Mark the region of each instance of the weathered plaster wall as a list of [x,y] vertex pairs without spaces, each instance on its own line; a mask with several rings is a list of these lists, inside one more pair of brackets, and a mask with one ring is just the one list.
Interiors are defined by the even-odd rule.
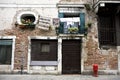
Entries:
[[92,24],[92,26],[88,28],[88,33],[86,38],[85,39],[85,44],[84,42],[85,47],[84,48],[85,52],[84,55],[85,53],[84,60],[84,69],[87,70],[91,70],[93,69],[92,65],[96,63],[97,64],[99,65],[99,70],[117,70],[118,68],[118,60],[117,62],[118,56],[117,51],[117,47],[110,47],[107,49],[103,49],[99,47],[98,35],[97,20],[97,16],[92,10],[90,11],[86,11],[86,26],[88,22],[91,22]]
[[[41,1],[37,0],[33,1],[35,0],[28,1],[22,0],[14,0],[8,1],[10,0],[6,1],[2,0],[1,2],[0,0],[1,5],[0,10],[1,14],[0,12],[0,36],[8,36],[13,35],[11,36],[16,36],[15,45],[15,53],[14,58],[15,56],[14,65],[14,69],[16,70],[20,70],[21,66],[21,64],[23,64],[24,65],[24,69],[27,69],[27,64],[28,60],[27,62],[28,56],[28,44],[29,46],[28,36],[49,36],[47,35],[51,36],[55,35],[55,31],[45,31],[37,28],[30,30],[32,29],[20,29],[18,25],[16,27],[15,24],[17,20],[17,17],[19,13],[27,10],[28,11],[34,11],[40,15],[41,16],[49,17],[52,18],[56,18],[58,15],[58,11],[56,7],[50,7],[46,7],[46,4],[53,5],[57,6],[56,5],[56,3],[60,0],[47,0]],[[41,5],[43,7],[38,6],[37,4]],[[20,62],[22,61],[22,56],[23,58],[23,63]],[[27,7],[24,5],[22,4],[25,4],[29,7]],[[31,5],[34,6],[35,4],[35,7],[31,7]],[[17,5],[20,5],[18,8]],[[8,7],[7,5],[8,3]],[[43,5],[44,3],[45,5]]]
[[15,27],[15,25],[12,29],[2,30],[1,29],[1,34],[0,35],[3,36],[14,36],[12,35],[16,36],[16,40],[15,44],[16,42],[15,47],[15,56],[14,56],[15,58],[14,62],[15,61],[14,67],[15,65],[14,69],[19,69],[20,71],[21,61],[22,56],[23,58],[24,64],[23,62],[24,66],[24,69],[27,69],[27,65],[28,53],[28,44],[29,46],[28,36],[54,36],[55,35],[55,31],[51,30],[49,31],[45,31],[37,28],[33,29],[20,29],[19,26]]
[[40,16],[44,16],[52,18],[57,18],[58,16],[58,12],[57,8],[0,8],[0,13],[1,11],[0,16],[0,30],[9,29],[11,29],[14,25],[16,21],[17,15],[19,13],[26,10],[31,11],[36,11]]
[[61,0],[59,1],[63,3],[68,2],[81,2],[81,3],[85,1],[86,0]]
[[14,17],[16,13],[16,9],[12,8],[0,8],[0,13],[1,11],[0,16],[0,30],[7,29],[11,29],[13,25],[12,25]]
[[[38,7],[34,8],[0,8],[0,36],[16,36],[15,53],[15,65],[14,69],[16,70],[20,69],[21,63],[21,57],[24,57],[24,69],[27,69],[28,50],[28,36],[54,36],[56,35],[54,30],[46,31],[40,29],[36,27],[36,28],[32,30],[30,29],[23,29],[23,30],[18,27],[20,26],[15,26],[16,19],[17,15],[18,12],[22,10],[33,10],[37,11],[40,15],[49,17],[54,18],[56,18],[58,15],[58,9],[56,8],[41,8]],[[92,24],[91,28],[88,28],[88,35],[83,39],[85,40],[83,44],[84,44],[84,56],[81,57],[84,57],[84,70],[92,70],[92,66],[95,62],[96,63],[99,65],[99,69],[102,70],[117,70],[118,66],[117,57],[117,49],[112,47],[107,50],[104,50],[99,48],[98,37],[97,21],[97,17],[95,13],[90,10],[91,11],[86,11],[86,25],[89,21],[93,23]],[[31,1],[19,0],[12,0],[9,2],[10,1],[3,2],[5,1],[0,1],[0,3],[18,3],[18,1],[20,1],[19,5],[20,4],[26,3],[31,4],[32,1],[32,4],[40,4],[38,3],[44,4],[42,3],[48,1],[47,3],[51,2],[50,3],[52,4],[52,1],[50,0],[43,0],[43,2],[36,1],[32,0]],[[84,0],[61,0],[61,2],[65,2],[63,1],[70,2],[79,2],[79,1],[83,2]],[[92,2],[92,0],[85,0],[85,2],[85,3]],[[57,0],[57,1],[53,3],[55,3],[60,0]]]
[[4,3],[15,4],[55,4],[60,1],[58,0],[1,0],[0,3]]

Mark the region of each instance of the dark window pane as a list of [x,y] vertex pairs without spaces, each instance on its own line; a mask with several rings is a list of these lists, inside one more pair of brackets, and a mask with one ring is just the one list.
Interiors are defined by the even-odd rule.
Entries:
[[31,60],[34,61],[56,61],[57,59],[57,40],[40,40],[32,39],[31,42]]
[[10,43],[8,39],[8,41],[6,40],[0,40],[0,64],[11,64],[11,60],[12,50],[12,43],[10,39]]
[[100,46],[105,45],[111,46],[116,45],[116,29],[114,21],[115,23],[114,18],[114,16],[110,15],[112,16],[108,16],[106,15],[104,16],[99,16],[99,24],[98,28],[99,34],[99,40]]

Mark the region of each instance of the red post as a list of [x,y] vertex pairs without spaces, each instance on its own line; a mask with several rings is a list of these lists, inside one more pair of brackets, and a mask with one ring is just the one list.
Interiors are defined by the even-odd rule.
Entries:
[[93,76],[97,77],[98,75],[98,64],[93,64]]

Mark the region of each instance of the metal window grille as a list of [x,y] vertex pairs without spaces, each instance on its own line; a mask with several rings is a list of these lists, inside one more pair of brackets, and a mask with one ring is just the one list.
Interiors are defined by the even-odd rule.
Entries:
[[99,24],[98,28],[99,34],[99,41],[100,45],[108,45],[113,46],[111,45],[116,45],[116,29],[114,23],[114,18],[110,16],[101,16],[103,17],[99,17]]

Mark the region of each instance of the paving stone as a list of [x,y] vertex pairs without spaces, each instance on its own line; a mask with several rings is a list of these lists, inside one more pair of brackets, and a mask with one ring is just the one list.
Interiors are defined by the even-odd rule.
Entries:
[[99,75],[98,77],[94,77],[90,75],[0,75],[0,80],[120,80],[120,76],[118,75]]

